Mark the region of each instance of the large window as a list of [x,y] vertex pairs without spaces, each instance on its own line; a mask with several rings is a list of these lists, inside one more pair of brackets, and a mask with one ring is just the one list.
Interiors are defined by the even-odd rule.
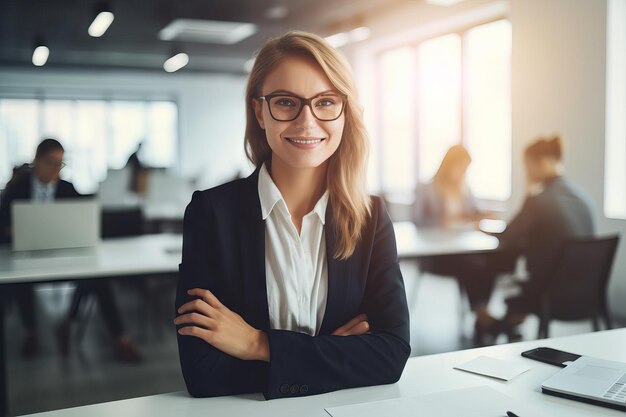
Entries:
[[610,218],[626,219],[626,64],[626,0],[609,0],[607,18],[607,87],[605,161],[605,186],[604,207],[605,215]]
[[50,137],[58,139],[66,150],[66,166],[62,172],[62,177],[72,181],[80,193],[92,193],[97,191],[98,183],[104,179],[108,168],[118,169],[124,167],[128,157],[134,152],[141,141],[142,146],[140,155],[142,162],[151,167],[170,167],[175,163],[177,155],[178,127],[177,104],[167,101],[155,101],[151,102],[135,101],[61,100],[0,99],[0,190],[10,178],[14,166],[32,162],[37,145],[43,138]]
[[468,173],[468,182],[477,198],[502,201],[509,198],[511,190],[511,101],[510,88],[511,44],[511,26],[509,20],[498,20],[461,31],[432,38],[416,44],[390,50],[381,55],[379,68],[380,82],[381,149],[381,185],[385,192],[411,192],[417,181],[425,182],[430,180],[436,171],[447,149],[454,144],[463,143],[472,155],[473,162]]

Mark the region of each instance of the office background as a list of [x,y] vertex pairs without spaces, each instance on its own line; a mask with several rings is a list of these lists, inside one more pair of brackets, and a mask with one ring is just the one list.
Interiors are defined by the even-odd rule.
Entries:
[[[4,13],[21,9],[17,0],[3,2],[0,56],[0,104],[13,99],[56,100],[90,100],[151,103],[158,102],[174,103],[173,158],[160,160],[167,169],[191,181],[198,188],[207,188],[248,173],[252,170],[243,153],[245,64],[265,37],[293,27],[316,31],[324,36],[361,27],[369,28],[368,38],[345,45],[341,49],[353,66],[359,84],[372,141],[372,158],[369,176],[372,192],[388,194],[391,201],[410,201],[408,184],[414,184],[420,175],[419,167],[409,173],[409,179],[400,171],[397,181],[385,179],[390,165],[380,158],[394,153],[385,147],[384,112],[379,106],[382,88],[385,53],[404,48],[418,49],[421,42],[494,22],[508,22],[510,47],[509,129],[510,153],[497,155],[496,160],[510,160],[498,173],[510,178],[498,194],[485,199],[485,206],[503,210],[507,219],[518,209],[525,195],[525,181],[522,157],[525,146],[540,134],[561,133],[565,143],[565,168],[568,176],[590,194],[598,208],[598,233],[626,233],[626,179],[619,169],[607,170],[607,140],[612,120],[625,120],[623,96],[615,107],[606,107],[616,92],[609,81],[624,95],[624,82],[607,77],[607,47],[607,23],[612,20],[607,8],[620,1],[585,0],[467,0],[445,7],[422,1],[389,1],[268,2],[240,1],[222,11],[202,11],[204,17],[219,20],[241,13],[239,21],[256,21],[263,30],[233,49],[224,46],[204,49],[192,43],[186,43],[190,59],[189,66],[171,74],[163,72],[162,63],[170,54],[169,45],[147,51],[106,51],[83,44],[78,50],[58,51],[51,42],[49,63],[38,69],[29,62],[36,31],[31,31],[32,40],[12,43],[16,27],[27,20],[29,16]],[[621,244],[615,259],[609,293],[610,306],[617,320],[626,321],[626,245]],[[49,25],[67,25],[61,17],[71,16],[78,3],[67,1],[59,4],[59,13],[50,17]],[[609,152],[622,166],[626,164],[626,134],[619,129],[614,152]],[[278,21],[261,16],[273,3],[285,5],[291,13]],[[0,117],[0,151],[8,155],[10,140],[6,120]],[[6,182],[13,160],[0,158],[0,178]],[[79,147],[66,146],[69,165],[78,164]],[[408,167],[412,169],[419,157],[418,149],[412,149]],[[86,182],[83,192],[94,192],[94,183]],[[490,147],[476,147],[477,153],[488,154]],[[46,131],[37,131],[32,149]],[[116,36],[115,20],[107,36]],[[616,208],[607,216],[607,200]],[[43,5],[33,0],[29,6],[34,10]],[[140,25],[141,15],[135,10],[136,25]],[[127,5],[113,4],[121,13]],[[55,62],[57,52],[65,62]],[[113,166],[118,163],[113,155],[109,160]],[[59,140],[66,145],[67,139],[59,134]],[[397,169],[408,165],[403,160]],[[158,152],[153,156],[159,165]]]

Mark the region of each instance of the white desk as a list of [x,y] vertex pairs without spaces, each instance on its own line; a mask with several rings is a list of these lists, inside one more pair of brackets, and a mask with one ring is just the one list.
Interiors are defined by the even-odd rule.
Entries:
[[419,229],[411,222],[394,222],[394,229],[396,239],[399,259],[416,259],[421,257],[447,255],[477,253],[492,251],[498,248],[499,240],[495,237],[476,230],[463,230]]
[[[265,401],[260,394],[198,399],[189,397],[185,391],[36,414],[31,416],[44,417],[95,417],[122,416],[145,417],[204,417],[209,416],[254,417],[329,417],[324,408],[328,407],[380,400],[440,391],[486,385],[521,401],[539,406],[546,415],[573,417],[606,416],[624,416],[624,412],[541,394],[540,384],[561,368],[520,357],[520,352],[539,346],[547,346],[576,353],[597,356],[616,361],[626,361],[626,329],[613,330],[567,337],[525,342],[411,358],[408,362],[401,379],[397,384],[351,389],[315,396]],[[519,361],[533,368],[509,382],[505,382],[452,369],[457,365],[472,359],[479,355],[486,355],[506,360]]]
[[[75,279],[176,272],[181,258],[182,236],[174,234],[158,234],[137,237],[105,239],[97,248],[23,252],[13,252],[8,248],[0,248],[0,284],[27,282],[36,282]],[[494,237],[478,231],[470,231],[418,230],[411,222],[396,222],[394,227],[398,249],[399,259],[491,251],[498,247],[498,239]]]
[[0,284],[65,280],[119,276],[139,275],[177,272],[182,252],[182,236],[173,234],[160,234],[126,238],[104,239],[98,247],[42,251],[13,252],[8,248],[0,248]]
[[[47,282],[96,278],[108,278],[120,276],[139,276],[151,274],[161,274],[176,273],[181,257],[182,235],[159,234],[128,238],[105,239],[97,248],[28,252],[13,252],[8,248],[0,248],[0,289],[4,284]],[[418,259],[426,256],[447,255],[463,253],[474,253],[495,250],[499,244],[496,238],[477,231],[418,230],[411,222],[394,222],[399,259]],[[0,416],[5,415],[6,397],[6,389],[4,326],[3,304],[0,296]]]
[[8,406],[6,374],[5,365],[4,312],[3,285],[22,283],[48,282],[126,276],[160,275],[177,273],[182,251],[182,235],[161,234],[126,238],[105,239],[97,248],[86,248],[43,251],[13,252],[8,247],[0,248],[0,416],[6,415]]

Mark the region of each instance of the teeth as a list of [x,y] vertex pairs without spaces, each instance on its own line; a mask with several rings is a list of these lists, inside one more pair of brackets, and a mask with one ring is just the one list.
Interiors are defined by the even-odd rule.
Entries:
[[307,140],[299,139],[287,138],[289,141],[300,144],[313,144],[318,143],[322,141],[322,139],[315,139]]

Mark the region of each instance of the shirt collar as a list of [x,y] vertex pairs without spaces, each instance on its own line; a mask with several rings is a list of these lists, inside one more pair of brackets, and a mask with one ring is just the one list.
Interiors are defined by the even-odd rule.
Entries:
[[283,200],[282,195],[270,176],[265,163],[264,163],[261,168],[259,175],[258,186],[258,190],[262,213],[263,220],[267,219],[277,202]]
[[[281,193],[271,177],[264,162],[259,173],[258,190],[263,220],[267,219],[278,202],[281,201],[286,213],[288,210]],[[327,189],[311,211],[317,214],[323,226],[325,223],[325,217],[326,209],[328,204],[329,196],[328,190]]]
[[52,181],[48,183],[44,183],[39,180],[35,175],[33,175],[32,180],[33,185],[35,189],[39,189],[44,190],[47,192],[51,192],[56,189],[56,185],[58,181]]

